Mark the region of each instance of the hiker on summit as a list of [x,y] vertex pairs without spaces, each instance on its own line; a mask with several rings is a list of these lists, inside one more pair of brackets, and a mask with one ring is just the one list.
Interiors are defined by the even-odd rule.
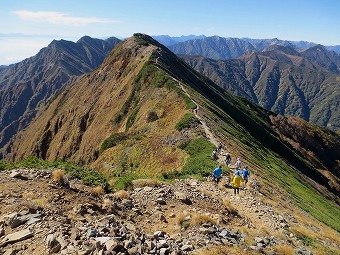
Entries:
[[213,176],[214,183],[215,181],[217,184],[222,177],[222,167],[220,164],[220,166],[214,169],[212,174]]
[[246,188],[246,184],[247,185],[250,173],[248,170],[248,166],[247,165],[244,169],[243,168],[241,173],[242,175],[242,179],[244,183],[244,188]]
[[237,171],[232,181],[232,183],[231,183],[234,190],[234,195],[236,195],[236,193],[239,194],[239,190],[242,180],[242,179],[239,172]]

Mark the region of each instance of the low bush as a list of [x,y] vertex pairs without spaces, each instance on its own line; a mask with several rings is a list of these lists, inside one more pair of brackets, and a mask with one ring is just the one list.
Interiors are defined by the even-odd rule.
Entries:
[[200,123],[199,119],[196,117],[191,113],[186,113],[180,121],[176,124],[175,128],[179,131],[180,131],[185,128],[189,128],[195,123]]
[[102,186],[96,186],[92,188],[91,191],[92,194],[101,195],[105,194],[105,191]]
[[162,173],[162,179],[165,180],[169,180],[178,179],[183,177],[183,174],[180,172],[176,170],[175,170],[171,172],[166,172]]
[[152,111],[148,113],[147,120],[148,124],[150,122],[156,121],[158,119],[158,115],[153,111]]
[[51,162],[41,159],[35,156],[29,156],[24,159],[16,163],[15,166],[16,167],[32,168],[41,169],[50,167]]
[[147,46],[149,45],[149,43],[143,39],[143,35],[138,33],[137,33],[133,34],[133,35],[135,39],[138,44],[138,45]]
[[113,186],[113,188],[117,189],[118,190],[129,189],[133,187],[133,183],[132,185],[133,180],[137,179],[138,178],[133,175],[128,175],[124,176],[120,176],[115,178],[115,182]]
[[128,130],[133,124],[134,123],[138,113],[140,109],[140,107],[139,106],[135,108],[130,115],[127,120],[126,125],[126,130]]
[[161,179],[165,180],[170,180],[184,178],[191,176],[195,176],[197,178],[205,177],[211,174],[213,169],[216,168],[216,162],[211,159],[211,153],[215,148],[215,146],[205,138],[198,138],[192,141],[189,140],[182,144],[181,147],[183,149],[188,153],[190,157],[187,160],[184,166],[181,171],[173,170],[175,171],[162,173]]
[[63,184],[64,182],[64,170],[58,169],[54,170],[52,173],[52,177],[53,181],[59,184]]
[[123,199],[128,199],[129,197],[129,193],[127,191],[123,190],[120,190],[114,193],[114,195],[115,197]]
[[74,163],[59,160],[53,161],[48,161],[32,156],[26,158],[21,161],[15,162],[8,162],[0,161],[0,166],[5,169],[2,170],[18,168],[22,167],[40,169],[58,169],[58,178],[56,175],[57,180],[61,179],[64,173],[72,178],[76,178],[82,181],[85,185],[92,186],[101,186],[107,193],[109,190],[109,186],[107,181],[103,175],[96,171],[92,169],[82,166],[80,166]]
[[134,188],[140,187],[151,186],[153,187],[158,186],[160,185],[160,181],[156,179],[136,179],[132,181],[132,184]]
[[0,160],[0,171],[8,169],[7,168],[6,163],[4,161]]
[[104,140],[104,141],[101,145],[100,149],[100,153],[101,153],[107,149],[115,146],[128,138],[128,137],[125,133],[121,132],[122,133],[113,133],[111,136]]
[[182,224],[181,224],[184,229],[186,229],[190,226],[190,222],[188,221],[183,221]]
[[190,142],[184,149],[190,156],[183,168],[182,174],[187,175],[195,175],[206,176],[210,175],[212,171],[216,166],[216,162],[211,159],[211,153],[215,148],[215,146],[205,138],[199,138]]

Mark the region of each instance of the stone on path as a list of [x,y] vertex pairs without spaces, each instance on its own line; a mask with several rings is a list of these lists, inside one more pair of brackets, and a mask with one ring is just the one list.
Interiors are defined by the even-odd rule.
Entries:
[[33,234],[31,230],[29,229],[26,229],[6,235],[0,242],[0,247],[6,246],[6,245],[10,243],[14,243],[20,241],[33,237]]

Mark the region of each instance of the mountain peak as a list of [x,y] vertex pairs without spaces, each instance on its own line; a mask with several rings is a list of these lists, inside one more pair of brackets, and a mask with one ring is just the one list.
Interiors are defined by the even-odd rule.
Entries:
[[279,52],[284,53],[282,54],[293,55],[299,55],[299,54],[293,47],[289,46],[284,46],[276,44],[275,44],[273,45],[272,45],[265,49],[264,52],[272,51]]
[[[29,124],[41,106],[49,103],[55,93],[57,93],[69,85],[69,81],[73,80],[74,78],[92,70],[100,65],[111,50],[117,44],[119,40],[114,40],[104,41],[87,36],[80,38],[77,43],[71,41],[61,40],[54,40],[46,47],[40,50],[39,53],[32,57],[9,67],[0,69],[0,87],[1,91],[0,95],[0,148],[6,144],[14,134],[22,129]],[[91,43],[93,39],[95,43]]]
[[148,46],[149,44],[152,45],[163,48],[165,48],[164,46],[150,36],[146,34],[140,33],[135,33],[134,32],[133,37],[138,43],[140,45]]
[[340,61],[340,56],[336,53],[332,51],[328,51],[323,45],[318,44],[318,45],[313,46],[301,52],[301,56],[302,55],[308,59],[317,63],[328,70],[336,73],[340,73],[340,69],[339,65]]
[[84,41],[88,41],[93,40],[93,38],[87,35],[86,35],[82,37],[76,42],[78,43]]
[[313,46],[312,46],[302,51],[302,52],[307,53],[312,53],[312,52],[316,53],[316,52],[324,54],[329,54],[330,52],[325,48],[326,47],[320,44],[318,44]]

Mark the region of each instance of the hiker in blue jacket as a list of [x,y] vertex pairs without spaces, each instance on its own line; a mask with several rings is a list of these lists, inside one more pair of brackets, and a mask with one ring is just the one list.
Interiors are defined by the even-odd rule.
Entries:
[[241,174],[244,184],[244,188],[246,188],[246,185],[248,181],[250,173],[248,170],[248,166],[247,166],[243,169],[242,170]]
[[222,177],[222,170],[221,166],[222,168],[221,164],[220,166],[214,169],[212,174],[213,176],[214,183],[215,181],[217,184]]

